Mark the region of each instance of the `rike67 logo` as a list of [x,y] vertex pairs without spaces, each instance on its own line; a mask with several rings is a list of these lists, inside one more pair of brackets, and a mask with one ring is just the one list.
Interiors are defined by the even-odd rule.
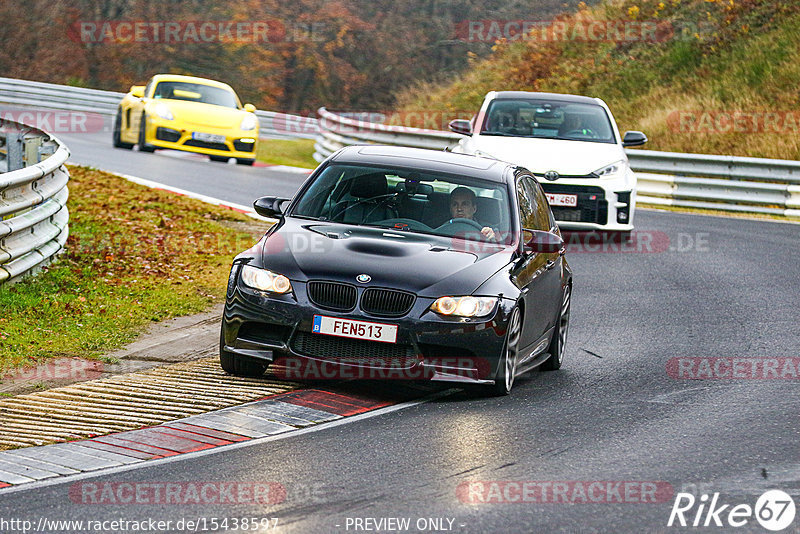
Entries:
[[786,529],[794,522],[796,511],[795,503],[790,495],[780,490],[769,490],[762,494],[756,501],[754,506],[744,503],[732,505],[721,501],[719,493],[715,493],[710,497],[705,492],[697,499],[693,494],[681,492],[677,494],[666,526],[695,527],[742,527],[749,524],[753,518],[765,529],[776,532]]

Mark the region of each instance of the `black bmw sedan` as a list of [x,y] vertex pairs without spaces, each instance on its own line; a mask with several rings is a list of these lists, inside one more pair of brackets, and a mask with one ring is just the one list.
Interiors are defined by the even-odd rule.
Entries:
[[481,385],[489,394],[508,395],[517,376],[532,369],[557,370],[562,364],[569,323],[572,277],[561,236],[541,187],[530,171],[497,160],[402,147],[354,146],[338,151],[317,167],[292,200],[265,196],[253,204],[260,215],[279,219],[256,245],[235,257],[229,279],[220,339],[220,363],[226,373],[259,377],[271,364],[290,378],[365,378],[451,381]]

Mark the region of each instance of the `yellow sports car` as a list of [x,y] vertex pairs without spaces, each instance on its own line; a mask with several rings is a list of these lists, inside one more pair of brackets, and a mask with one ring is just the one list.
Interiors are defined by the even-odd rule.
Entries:
[[236,158],[237,163],[247,165],[254,164],[259,132],[259,125],[253,104],[241,105],[239,98],[229,85],[213,80],[188,76],[159,74],[152,77],[146,86],[132,86],[119,105],[114,123],[113,146],[130,150],[137,143],[141,152],[152,152],[157,148],[173,149],[205,154],[215,161],[226,161],[230,158]]

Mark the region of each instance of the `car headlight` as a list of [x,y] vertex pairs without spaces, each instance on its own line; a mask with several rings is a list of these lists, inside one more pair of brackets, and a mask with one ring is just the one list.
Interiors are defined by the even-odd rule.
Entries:
[[171,111],[167,105],[162,103],[158,103],[154,109],[155,114],[163,119],[168,120],[173,120],[174,117]]
[[605,166],[592,172],[600,178],[605,178],[610,177],[616,175],[620,173],[625,169],[626,163],[623,159]]
[[256,128],[258,123],[255,115],[251,113],[247,113],[244,117],[241,122],[240,127],[241,130],[252,130]]
[[241,274],[243,283],[248,286],[259,290],[282,294],[289,293],[292,289],[291,284],[288,278],[280,274],[274,273],[268,270],[254,267],[246,264],[242,269]]
[[486,316],[491,313],[498,301],[498,297],[485,297],[463,296],[459,297],[445,296],[439,298],[431,305],[430,309],[435,312],[447,316],[478,317]]

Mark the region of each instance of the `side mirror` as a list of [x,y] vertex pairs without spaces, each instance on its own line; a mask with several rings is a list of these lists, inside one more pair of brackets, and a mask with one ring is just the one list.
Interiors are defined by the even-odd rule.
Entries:
[[449,128],[452,132],[464,135],[471,135],[473,130],[469,121],[464,119],[455,119],[449,122]]
[[243,106],[244,111],[250,112],[252,113],[256,111],[256,107],[253,104],[247,103]]
[[623,147],[627,147],[640,146],[645,144],[648,140],[647,136],[643,132],[637,131],[628,131],[624,134],[623,143]]
[[524,232],[533,235],[524,245],[524,251],[527,253],[559,253],[564,247],[564,243],[562,238],[554,233],[537,230],[532,230],[524,229]]
[[279,217],[283,215],[280,204],[291,199],[275,197],[263,197],[256,200],[253,205],[256,213],[264,217],[271,218]]
[[144,92],[145,86],[141,86],[133,85],[135,86],[131,86],[130,91],[129,91],[132,96],[138,98],[144,98]]

